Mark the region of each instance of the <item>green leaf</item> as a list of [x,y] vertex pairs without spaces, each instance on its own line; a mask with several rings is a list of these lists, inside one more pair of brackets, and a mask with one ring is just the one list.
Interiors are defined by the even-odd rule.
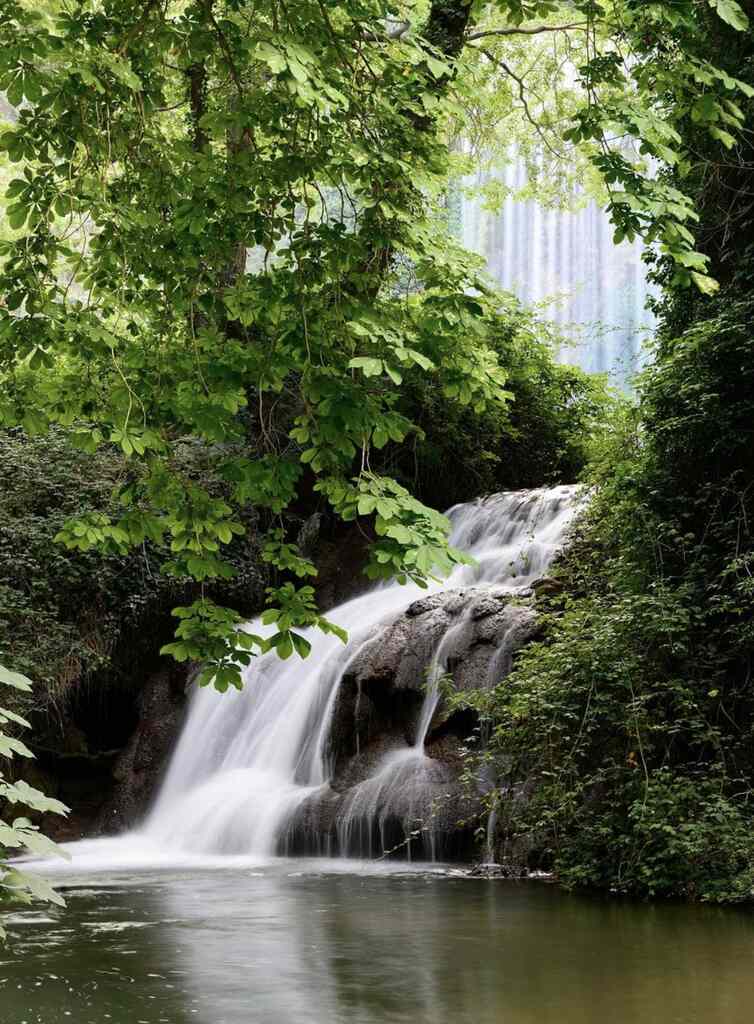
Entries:
[[30,724],[26,719],[9,709],[0,707],[0,724],[4,724],[8,722],[13,722],[23,728],[31,728]]
[[711,136],[724,144],[727,149],[731,149],[736,143],[736,139],[731,134],[724,130],[711,125],[708,130]]
[[717,292],[719,288],[719,283],[712,277],[692,271],[690,276],[699,290],[706,295],[711,295]]
[[68,812],[68,807],[60,801],[49,797],[40,791],[30,786],[23,779],[11,784],[0,783],[0,796],[12,803],[21,803],[28,807],[43,813],[53,813],[65,816]]
[[[65,906],[65,900],[46,880],[34,874],[15,869],[13,869],[5,875],[2,884],[12,891],[25,892],[35,899],[63,907]],[[50,852],[67,857],[58,847]]]
[[0,683],[4,683],[19,690],[31,692],[32,688],[32,682],[25,676],[19,673],[14,672],[0,665]]
[[284,660],[290,657],[293,652],[294,648],[293,634],[289,631],[285,631],[277,634],[271,639],[273,644],[279,657]]
[[436,79],[449,74],[451,69],[448,64],[429,55],[427,55],[425,59],[428,67]]
[[33,758],[33,754],[29,748],[18,739],[0,733],[0,755],[11,759],[16,754],[28,758]]
[[28,209],[17,205],[9,208],[7,212],[7,218],[9,226],[14,230],[20,230],[24,225],[28,215]]
[[361,369],[366,377],[371,377],[379,375],[382,372],[383,364],[382,360],[371,357],[357,357],[351,359],[348,364],[349,368],[357,369]]
[[263,42],[258,44],[255,53],[258,59],[262,60],[269,67],[273,74],[279,74],[286,70],[287,64],[285,55],[279,50],[268,43]]
[[301,658],[304,659],[308,656],[311,650],[311,645],[308,640],[301,635],[291,631],[291,637],[293,645],[296,651]]
[[407,352],[413,362],[420,366],[423,369],[428,371],[434,369],[435,369],[435,364],[427,357],[421,353],[413,349],[409,348]]
[[374,428],[372,435],[372,444],[378,449],[382,448],[389,442],[389,435],[382,427],[378,426]]
[[734,28],[739,31],[746,31],[749,26],[749,18],[738,3],[733,0],[709,0],[710,4],[717,12],[721,19]]

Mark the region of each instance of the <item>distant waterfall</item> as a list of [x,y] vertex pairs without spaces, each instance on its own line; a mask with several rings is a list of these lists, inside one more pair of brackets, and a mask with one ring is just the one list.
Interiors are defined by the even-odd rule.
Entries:
[[[454,219],[456,232],[465,246],[486,258],[489,272],[499,285],[529,304],[552,298],[560,299],[547,307],[544,315],[564,327],[575,325],[575,345],[565,347],[558,353],[561,362],[576,364],[591,372],[608,372],[615,383],[623,384],[628,376],[641,366],[641,346],[655,322],[644,306],[650,291],[642,258],[641,240],[613,244],[613,228],[606,213],[593,200],[574,212],[545,209],[534,201],[519,202],[507,196],[498,214],[485,209],[481,197],[458,196]],[[526,166],[521,160],[509,163],[497,177],[514,193],[526,184]],[[486,171],[464,180],[465,187],[479,187],[495,177]]]

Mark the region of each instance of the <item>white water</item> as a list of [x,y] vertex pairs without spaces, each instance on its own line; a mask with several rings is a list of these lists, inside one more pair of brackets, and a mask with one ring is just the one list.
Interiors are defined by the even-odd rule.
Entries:
[[[246,671],[244,691],[219,694],[208,688],[194,693],[189,715],[155,806],[141,831],[156,844],[201,854],[274,854],[279,837],[295,811],[313,792],[326,785],[330,774],[327,753],[330,718],[339,683],[350,661],[384,623],[393,619],[425,592],[416,586],[382,585],[334,609],[329,616],[350,633],[346,647],[336,638],[312,635],[312,655],[305,661],[281,661],[273,654],[261,658]],[[452,543],[475,556],[477,565],[460,567],[435,590],[481,583],[525,587],[547,567],[575,510],[575,489],[563,487],[550,490],[507,494],[451,509]],[[409,791],[412,773],[423,770],[423,745],[438,698],[436,687],[429,687],[413,747],[396,754],[374,779],[379,790],[383,772],[392,777],[397,766],[403,792]],[[443,642],[436,658],[442,670]]]
[[[245,689],[221,694],[210,688],[194,690],[188,716],[155,804],[141,828],[123,837],[72,844],[73,868],[103,869],[166,864],[217,863],[217,857],[238,864],[240,858],[263,859],[275,854],[297,809],[314,794],[327,791],[331,768],[328,758],[328,736],[332,710],[341,677],[360,649],[418,598],[437,590],[469,587],[524,589],[546,569],[559,547],[580,500],[574,486],[506,493],[451,509],[452,543],[473,555],[477,564],[458,567],[449,578],[425,591],[414,585],[385,584],[332,610],[328,616],[349,632],[348,645],[326,635],[311,634],[312,651],[308,659],[281,661],[273,653],[258,659],[245,672]],[[412,746],[390,753],[366,782],[354,787],[338,825],[341,852],[350,850],[349,834],[373,817],[384,818],[389,808],[400,818],[409,822],[417,811],[426,782],[436,778],[440,763],[424,755],[424,744],[439,697],[436,686],[429,685]],[[458,623],[449,629],[436,650],[434,680],[440,675]],[[362,852],[376,853],[369,842]],[[259,633],[259,622],[249,628]]]
[[606,213],[593,200],[574,212],[549,210],[532,201],[516,201],[512,196],[526,184],[526,167],[523,159],[509,163],[495,176],[483,171],[465,180],[464,186],[477,189],[496,176],[511,190],[498,213],[487,210],[478,194],[461,199],[459,234],[463,245],[485,257],[489,272],[499,285],[529,304],[554,299],[543,313],[573,335],[574,345],[562,348],[558,358],[592,372],[608,372],[614,383],[623,384],[642,364],[642,344],[652,330],[654,319],[644,306],[650,293],[640,240],[613,244],[613,227]]

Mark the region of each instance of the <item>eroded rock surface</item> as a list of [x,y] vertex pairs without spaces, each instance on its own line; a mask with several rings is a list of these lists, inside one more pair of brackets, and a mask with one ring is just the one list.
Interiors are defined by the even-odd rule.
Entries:
[[[331,741],[337,774],[343,763],[379,737],[391,736],[396,743],[412,744],[416,739],[417,725],[431,667],[438,661],[456,690],[464,691],[496,685],[510,670],[513,657],[537,630],[537,616],[530,596],[507,588],[477,588],[444,591],[411,603],[402,616],[379,631],[354,657],[341,683],[333,714]],[[446,720],[441,702],[426,739],[431,744],[434,733]]]
[[186,694],[187,678],[186,669],[180,665],[171,666],[151,676],[138,697],[139,721],[125,748],[119,754],[112,768],[112,775],[115,781],[111,794],[100,811],[95,831],[107,834],[120,832],[137,824],[145,813],[155,793],[170,752],[176,741],[183,721],[187,701]]
[[447,855],[470,853],[471,836],[479,821],[484,781],[464,778],[463,748],[476,740],[476,718],[471,712],[449,712],[441,698],[433,715],[422,748],[417,731],[433,669],[438,665],[444,675],[443,684],[460,691],[489,687],[501,681],[510,670],[514,654],[537,632],[537,617],[531,592],[502,587],[473,587],[431,594],[412,603],[397,619],[378,630],[353,657],[340,683],[333,711],[330,742],[333,771],[329,786],[313,794],[300,809],[287,834],[288,852],[347,853],[354,855],[377,855],[409,832],[417,832],[412,841],[414,856]]

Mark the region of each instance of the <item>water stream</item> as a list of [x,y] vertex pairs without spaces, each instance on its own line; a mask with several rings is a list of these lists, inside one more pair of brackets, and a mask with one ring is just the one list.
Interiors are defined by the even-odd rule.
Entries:
[[[578,488],[564,486],[548,489],[505,493],[450,509],[451,543],[474,556],[475,564],[459,566],[448,578],[423,591],[416,585],[383,584],[332,610],[328,615],[349,632],[346,646],[332,636],[311,635],[312,652],[308,659],[282,661],[273,653],[255,660],[245,673],[245,689],[220,694],[208,687],[192,693],[188,716],[156,800],[141,828],[123,838],[88,841],[72,845],[72,868],[139,862],[164,863],[167,857],[268,856],[283,852],[298,811],[314,798],[327,798],[333,769],[329,740],[333,707],[344,673],[369,644],[381,643],[382,631],[418,598],[446,590],[462,601],[488,591],[498,596],[526,593],[532,581],[543,573],[559,548],[580,501]],[[399,841],[410,831],[413,822],[427,815],[432,799],[445,778],[438,763],[424,753],[427,735],[440,698],[438,683],[458,634],[468,627],[469,613],[461,614],[437,644],[411,742],[387,752],[368,778],[348,793],[324,852],[357,853],[368,857],[384,853],[390,825],[400,821]],[[490,650],[482,685],[498,681],[493,672],[507,645],[503,635],[498,651]],[[430,836],[431,856],[439,854],[442,834]],[[258,633],[264,629],[257,621],[249,628]],[[314,836],[307,849],[320,849]]]
[[[437,863],[274,857],[292,814],[314,792],[328,788],[328,718],[344,668],[418,593],[410,588],[382,586],[332,612],[352,633],[347,648],[325,640],[306,663],[261,659],[248,673],[246,689],[240,694],[198,690],[158,799],[142,828],[123,837],[75,843],[55,876],[67,899],[66,908],[22,908],[4,917],[11,945],[0,953],[0,1024],[439,1024],[696,1024],[749,1024],[754,996],[754,921],[749,913],[697,906],[649,905],[571,896],[550,885],[471,878],[466,870]],[[462,567],[436,589],[521,593],[549,564],[578,505],[574,488],[501,495],[451,510],[454,542],[477,557],[475,567]],[[385,798],[411,800],[432,760],[424,749],[439,696],[430,679],[411,742],[379,767],[354,798],[354,814],[341,816],[341,830],[359,828],[369,799],[377,816]],[[454,641],[449,629],[436,647],[436,673],[440,672]],[[464,614],[451,629],[464,630]]]
[[[330,617],[349,632],[349,643],[312,634],[313,652],[306,661],[280,661],[274,653],[263,657],[246,672],[244,691],[220,695],[209,688],[194,694],[188,719],[157,802],[142,830],[152,842],[195,852],[273,854],[297,808],[328,783],[332,770],[327,758],[329,725],[338,687],[350,663],[384,626],[423,593],[417,586],[383,585],[332,610]],[[543,572],[559,545],[576,506],[574,488],[561,487],[550,490],[512,493],[456,507],[449,512],[453,528],[450,542],[475,556],[476,566],[460,566],[447,580],[433,585],[435,590],[485,585],[521,590]],[[444,671],[443,652],[452,641],[451,632],[464,629],[463,617],[439,643],[412,745],[390,753],[372,778],[354,796],[350,815],[369,816],[361,801],[390,809],[383,797],[387,786],[395,788],[395,800],[405,800],[405,793],[415,791],[420,800],[421,779],[427,768],[423,747],[439,699],[437,680]]]

